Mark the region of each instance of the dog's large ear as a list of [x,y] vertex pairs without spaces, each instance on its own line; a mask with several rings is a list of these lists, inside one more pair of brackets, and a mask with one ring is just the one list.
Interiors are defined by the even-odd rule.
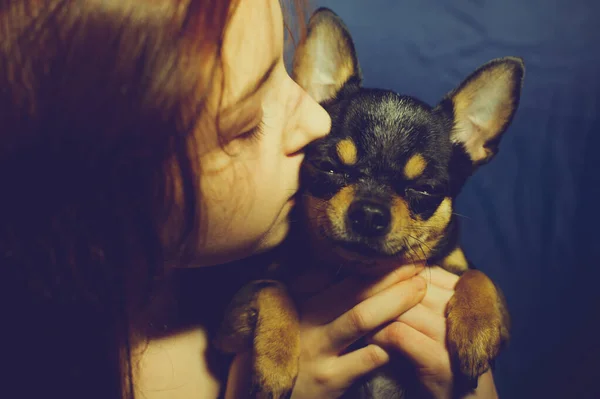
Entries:
[[336,96],[346,83],[352,79],[356,84],[360,84],[362,76],[358,62],[354,45],[350,34],[346,26],[339,16],[329,9],[322,7],[315,11],[309,21],[306,37],[300,42],[295,52],[293,61],[292,78],[314,98],[319,103],[332,99]]
[[452,114],[454,119],[454,126],[450,137],[452,142],[463,147],[475,166],[489,162],[497,152],[501,136],[510,124],[519,104],[525,69],[523,59],[516,57],[506,57],[492,60],[480,67],[469,76],[455,89],[446,95],[438,106]]

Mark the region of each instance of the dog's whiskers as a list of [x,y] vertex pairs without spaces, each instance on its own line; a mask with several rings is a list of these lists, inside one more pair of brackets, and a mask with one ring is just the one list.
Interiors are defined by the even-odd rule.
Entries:
[[433,249],[430,247],[423,241],[417,237],[413,236],[409,234],[407,234],[408,237],[416,241],[417,241],[418,244],[422,244],[423,245],[430,251]]
[[452,215],[454,215],[465,219],[472,220],[472,218],[468,216],[454,212],[452,212]]
[[425,252],[421,243],[418,243],[418,246],[421,251],[423,255],[423,258],[425,262],[425,265],[428,266],[427,254]]

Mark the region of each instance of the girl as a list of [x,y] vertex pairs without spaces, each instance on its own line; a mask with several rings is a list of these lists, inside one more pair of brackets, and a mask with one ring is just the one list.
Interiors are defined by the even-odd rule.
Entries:
[[[210,315],[220,314],[218,295],[228,296],[236,288],[231,273],[245,273],[231,263],[268,250],[281,243],[289,228],[288,216],[298,184],[298,173],[305,145],[329,132],[330,118],[287,74],[283,62],[283,16],[278,0],[0,0],[0,221],[0,262],[3,274],[5,348],[4,397],[119,398],[184,398],[245,397],[245,356],[237,357],[225,379],[219,378],[219,366],[208,344]],[[303,320],[324,320],[320,324],[303,322],[300,372],[293,398],[332,398],[340,396],[352,381],[386,362],[395,350],[412,359],[425,391],[437,398],[450,397],[452,377],[444,344],[444,309],[457,278],[436,268],[428,276],[428,289],[417,266],[405,267],[370,285],[349,280],[302,304]],[[341,356],[340,333],[346,343],[386,324],[367,347]],[[483,376],[477,395],[488,398],[495,393],[490,373]]]

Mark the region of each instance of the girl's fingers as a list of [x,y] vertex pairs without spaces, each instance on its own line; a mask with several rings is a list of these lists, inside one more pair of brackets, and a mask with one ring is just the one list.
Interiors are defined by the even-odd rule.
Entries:
[[422,373],[427,373],[432,375],[448,373],[451,373],[449,355],[445,348],[444,344],[437,341],[428,336],[407,324],[402,322],[394,322],[385,327],[374,335],[371,340],[375,344],[387,350],[395,350],[405,355],[415,366]]
[[382,277],[376,280],[366,280],[356,276],[350,277],[335,285],[326,289],[304,301],[301,306],[302,313],[306,315],[306,321],[316,325],[322,325],[330,322],[340,315],[345,313],[361,302],[399,282],[408,280],[416,275],[423,270],[424,265],[405,265],[394,270]]
[[459,277],[454,274],[447,271],[437,266],[431,266],[433,267],[428,267],[421,271],[420,275],[427,280],[429,284],[436,286],[443,289],[450,290],[454,290],[455,286],[458,281]]
[[348,386],[355,380],[388,363],[389,359],[389,354],[378,345],[371,344],[338,357],[333,364],[337,373],[342,379],[339,383],[340,386]]
[[392,286],[360,303],[324,327],[330,349],[333,353],[340,353],[358,339],[384,324],[395,319],[421,301],[425,295],[426,289],[426,284],[423,278],[416,276],[409,280],[403,281]]
[[421,304],[439,315],[445,316],[446,307],[449,300],[454,294],[454,288],[458,281],[459,277],[437,266],[435,267],[429,267],[418,274],[428,282],[428,288],[427,293]]
[[446,319],[441,315],[428,308],[421,303],[418,304],[401,315],[397,320],[405,324],[422,333],[428,337],[438,342],[443,343],[445,342],[446,334]]
[[225,399],[233,399],[242,397],[247,393],[251,386],[250,375],[251,377],[252,363],[252,357],[250,352],[244,352],[235,356],[231,364],[226,384]]
[[448,302],[453,295],[455,291],[451,291],[432,284],[428,284],[427,293],[420,304],[437,314],[441,316],[445,316],[446,307]]

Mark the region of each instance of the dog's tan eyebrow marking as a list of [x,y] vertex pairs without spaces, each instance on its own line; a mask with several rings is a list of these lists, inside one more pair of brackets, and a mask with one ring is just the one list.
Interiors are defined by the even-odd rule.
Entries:
[[[341,231],[345,228],[346,218],[345,216],[349,208],[355,197],[355,188],[352,184],[344,187],[328,201],[325,211],[327,218],[331,222],[331,226],[334,230]],[[319,221],[319,218],[315,219]]]
[[336,146],[336,151],[340,161],[346,165],[352,165],[356,164],[357,160],[357,149],[356,145],[352,139],[347,138],[338,142]]
[[413,180],[419,177],[424,171],[427,165],[425,158],[420,154],[415,154],[408,160],[404,168],[404,174],[407,179]]
[[392,220],[392,227],[390,237],[397,236],[395,235],[402,236],[402,233],[410,222],[410,214],[409,207],[406,201],[399,197],[394,197],[392,204],[391,210]]

